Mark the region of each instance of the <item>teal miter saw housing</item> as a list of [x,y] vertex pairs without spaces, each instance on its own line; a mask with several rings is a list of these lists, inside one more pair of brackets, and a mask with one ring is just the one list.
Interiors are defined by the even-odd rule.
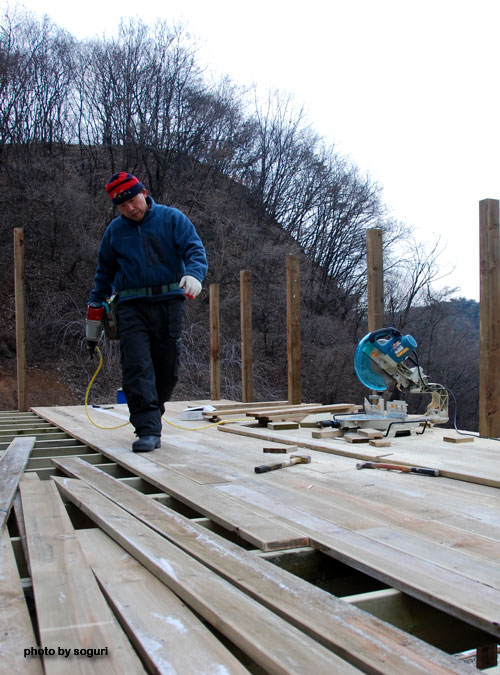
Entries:
[[384,328],[367,334],[359,343],[355,353],[354,362],[355,371],[360,381],[368,388],[375,391],[385,391],[387,387],[385,376],[389,375],[404,387],[408,383],[399,381],[398,372],[398,365],[404,361],[417,347],[417,343],[411,335],[402,336],[396,328]]
[[[387,382],[395,382],[399,391],[405,390],[411,393],[429,393],[432,398],[424,417],[430,422],[436,424],[442,424],[448,422],[448,393],[446,388],[439,384],[430,382],[419,365],[416,353],[417,341],[410,335],[402,335],[400,331],[391,327],[387,327],[369,333],[360,341],[355,352],[354,361],[355,371],[361,383],[374,392],[384,392],[387,388]],[[371,414],[378,414],[382,412],[381,405],[374,406],[365,400],[365,410]],[[408,358],[414,353],[414,358]]]

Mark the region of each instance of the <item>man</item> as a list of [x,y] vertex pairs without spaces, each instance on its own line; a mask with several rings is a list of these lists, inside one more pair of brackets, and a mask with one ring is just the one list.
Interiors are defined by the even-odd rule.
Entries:
[[131,447],[136,452],[149,452],[161,446],[161,416],[177,382],[184,314],[185,297],[195,298],[200,292],[208,268],[205,251],[202,242],[190,220],[179,210],[155,203],[137,177],[125,172],[113,174],[106,186],[107,193],[121,214],[108,225],[101,242],[93,289],[90,295],[89,307],[99,306],[113,293],[119,294],[116,309],[120,341],[123,387],[130,413],[130,420],[138,437]]

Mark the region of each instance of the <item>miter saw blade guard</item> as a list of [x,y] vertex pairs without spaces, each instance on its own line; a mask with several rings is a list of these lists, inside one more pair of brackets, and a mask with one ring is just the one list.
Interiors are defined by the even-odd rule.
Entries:
[[[368,388],[374,391],[385,391],[387,386],[384,374],[391,370],[391,365],[396,369],[398,364],[410,355],[417,346],[415,339],[410,335],[403,336],[396,328],[384,328],[367,334],[359,343],[355,353],[354,362],[355,371],[360,381]],[[376,364],[378,359],[385,365],[379,369]]]

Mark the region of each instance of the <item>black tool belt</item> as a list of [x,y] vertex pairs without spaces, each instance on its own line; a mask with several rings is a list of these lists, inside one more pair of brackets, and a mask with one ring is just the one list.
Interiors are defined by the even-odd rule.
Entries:
[[119,291],[120,298],[128,297],[133,296],[151,296],[160,295],[179,289],[179,283],[173,283],[159,286],[139,288],[133,289],[128,289]]

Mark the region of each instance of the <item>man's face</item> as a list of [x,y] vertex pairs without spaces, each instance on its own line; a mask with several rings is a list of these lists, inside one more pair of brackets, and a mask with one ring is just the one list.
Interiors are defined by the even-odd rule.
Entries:
[[147,190],[143,190],[131,199],[118,206],[120,213],[124,216],[136,222],[141,222],[143,219],[149,207],[146,198]]

